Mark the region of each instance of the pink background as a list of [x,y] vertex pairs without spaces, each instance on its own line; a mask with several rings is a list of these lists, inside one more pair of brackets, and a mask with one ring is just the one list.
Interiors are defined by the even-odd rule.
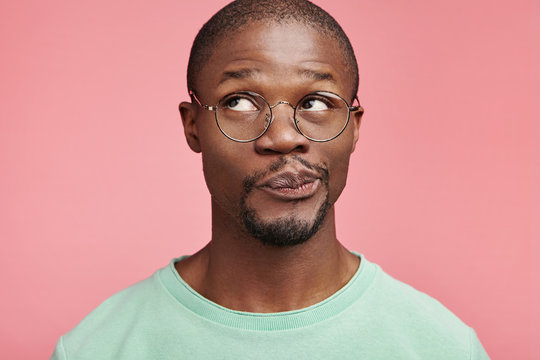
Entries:
[[[49,358],[59,336],[69,330],[104,299],[167,264],[172,257],[194,252],[210,239],[209,197],[202,177],[200,155],[190,152],[184,140],[176,103],[186,99],[185,74],[190,46],[198,29],[225,1],[27,1],[5,0],[0,3],[0,273],[1,279],[0,336],[2,359]],[[348,185],[338,205],[338,235],[346,245],[380,264],[388,273],[437,298],[474,329],[493,359],[538,359],[539,317],[539,272],[540,204],[540,132],[538,110],[540,72],[538,2],[521,0],[385,1],[321,1],[316,1],[336,17],[350,37],[357,54],[361,75],[359,97],[366,110],[358,147],[352,159]]]

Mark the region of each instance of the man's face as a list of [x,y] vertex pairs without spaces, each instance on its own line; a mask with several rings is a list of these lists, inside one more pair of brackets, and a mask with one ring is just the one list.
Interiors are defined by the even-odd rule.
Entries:
[[[272,109],[273,121],[264,135],[252,142],[242,143],[230,140],[220,132],[212,112],[193,104],[182,103],[181,110],[187,140],[193,150],[202,153],[204,175],[212,198],[213,216],[230,225],[230,229],[236,228],[273,245],[294,245],[305,241],[327,224],[326,217],[345,186],[350,155],[357,140],[361,113],[351,113],[351,119],[345,131],[335,139],[328,142],[312,142],[297,131],[293,121],[294,111],[290,106],[281,103]],[[353,82],[352,75],[348,70],[343,53],[336,41],[305,25],[297,24],[256,23],[244,26],[237,32],[218,43],[213,54],[202,69],[194,89],[201,102],[212,106],[228,94],[239,91],[251,91],[260,94],[272,105],[285,100],[294,105],[306,94],[316,91],[329,91],[339,95],[351,103]]]

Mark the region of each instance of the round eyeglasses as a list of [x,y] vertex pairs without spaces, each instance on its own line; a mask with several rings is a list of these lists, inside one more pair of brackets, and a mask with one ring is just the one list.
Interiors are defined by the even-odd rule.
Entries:
[[219,130],[229,139],[239,142],[248,142],[256,140],[266,132],[273,120],[272,109],[280,104],[286,104],[292,107],[294,111],[294,124],[299,133],[312,141],[319,142],[325,142],[335,139],[344,131],[349,121],[351,111],[363,111],[360,105],[356,106],[351,106],[340,96],[334,93],[326,91],[318,91],[307,94],[294,106],[286,101],[280,101],[271,106],[262,95],[249,91],[240,91],[229,94],[222,98],[216,106],[203,105],[198,99],[193,91],[189,91],[190,96],[203,108],[215,112],[215,117]]

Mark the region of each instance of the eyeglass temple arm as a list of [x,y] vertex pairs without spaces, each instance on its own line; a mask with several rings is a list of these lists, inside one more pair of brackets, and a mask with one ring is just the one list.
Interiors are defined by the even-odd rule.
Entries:
[[364,111],[361,105],[360,104],[359,100],[357,95],[355,95],[353,99],[353,103],[355,99],[358,103],[358,105],[357,106],[353,106],[349,107],[349,111],[355,112],[353,111],[361,111],[362,114]]
[[214,111],[218,110],[216,106],[211,106],[202,104],[195,94],[192,90],[189,90],[188,92],[192,102],[195,102],[200,106],[207,110]]

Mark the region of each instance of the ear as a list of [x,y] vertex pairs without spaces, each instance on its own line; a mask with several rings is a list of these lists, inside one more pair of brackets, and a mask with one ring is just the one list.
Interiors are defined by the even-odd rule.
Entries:
[[353,142],[352,146],[351,153],[354,152],[359,136],[359,130],[361,122],[362,117],[364,112],[364,110],[360,105],[358,110],[353,112],[352,115],[353,135]]
[[184,128],[184,132],[188,145],[194,152],[201,153],[201,147],[198,135],[198,131],[196,122],[197,114],[197,106],[191,103],[187,102],[183,102],[179,104],[179,110]]

